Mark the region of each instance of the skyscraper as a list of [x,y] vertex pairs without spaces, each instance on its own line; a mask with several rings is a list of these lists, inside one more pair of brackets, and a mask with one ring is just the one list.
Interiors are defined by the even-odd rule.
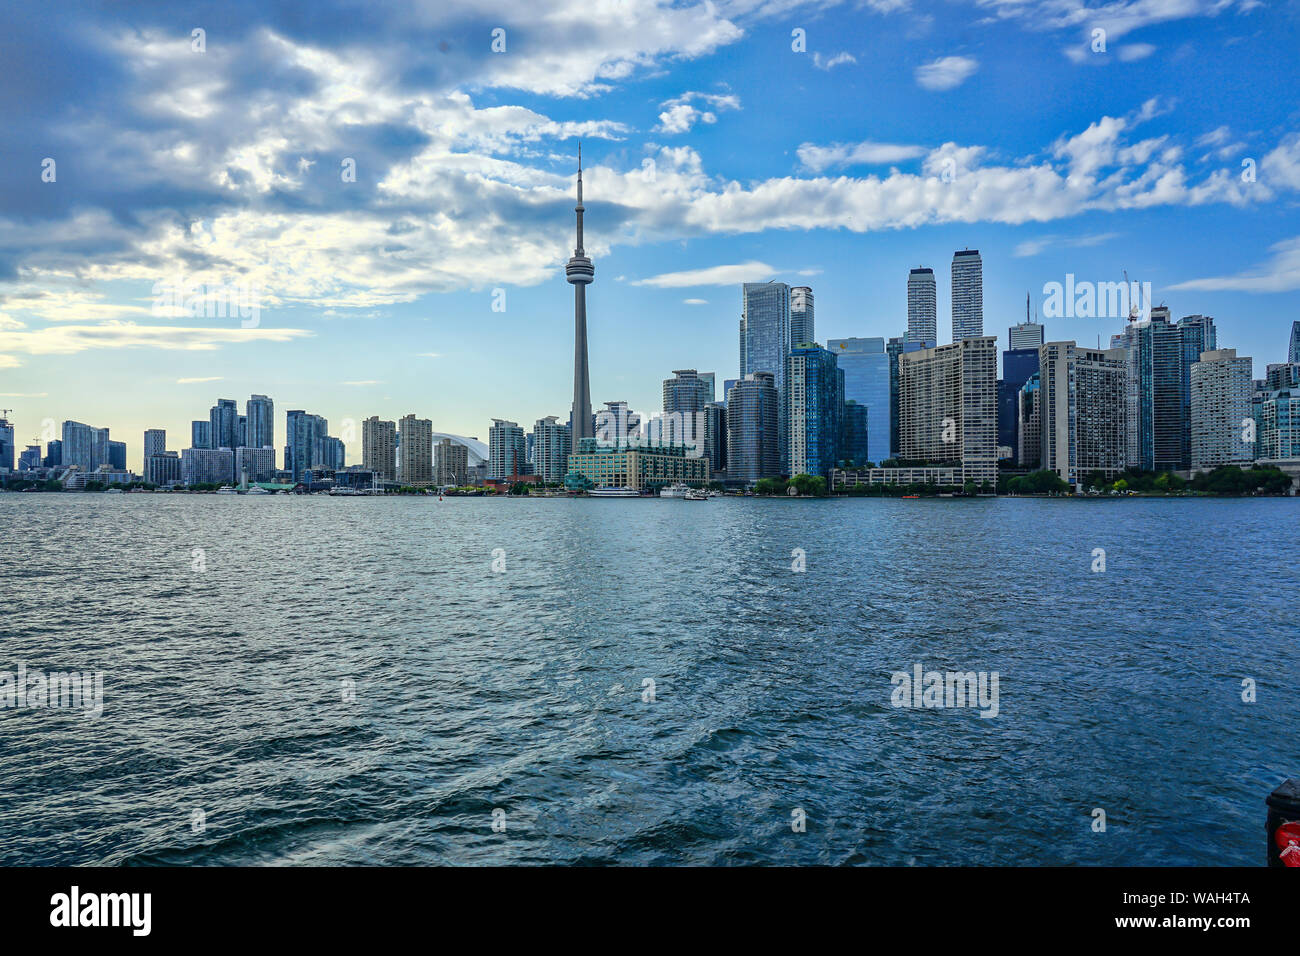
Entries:
[[[1011,448],[1013,457],[1018,459],[1017,450],[1020,444],[1018,431],[1020,391],[1029,378],[1039,370],[1039,346],[1013,347],[1002,353],[1003,374],[998,385],[998,445]],[[1035,324],[1012,327],[1009,338],[1014,341],[1026,342],[1035,338],[1042,339],[1043,326]]]
[[1112,336],[1111,346],[1125,349],[1127,370],[1126,421],[1126,462],[1147,471],[1173,470],[1183,468],[1184,436],[1188,419],[1187,403],[1184,397],[1184,350],[1182,329],[1169,321],[1169,308],[1158,305],[1150,310],[1150,319],[1130,322],[1123,333]]
[[1181,334],[1183,346],[1182,363],[1182,400],[1184,408],[1182,428],[1182,447],[1180,457],[1180,467],[1187,468],[1191,466],[1191,369],[1200,359],[1201,353],[1217,350],[1217,334],[1212,317],[1197,314],[1183,317],[1176,324]]
[[411,413],[398,420],[398,444],[400,452],[397,479],[401,485],[420,488],[429,486],[433,480],[432,449],[432,420],[418,418]]
[[559,423],[556,416],[548,416],[535,422],[533,434],[534,438],[533,460],[538,480],[544,482],[562,482],[567,472],[567,461],[571,445],[570,429],[567,424]]
[[1018,397],[1018,412],[1016,462],[1020,468],[1038,469],[1041,458],[1041,407],[1040,376],[1036,371],[1020,389]]
[[1300,320],[1293,321],[1289,342],[1288,355],[1288,363],[1300,363]]
[[923,462],[931,465],[959,463],[963,480],[993,483],[997,477],[996,412],[996,338],[990,336],[962,340],[945,346],[902,353],[900,360],[901,459],[911,462]]
[[289,410],[286,416],[286,443],[284,451],[284,467],[291,475],[294,482],[302,480],[304,471],[325,466],[324,440],[328,434],[328,424],[325,418],[299,410]]
[[233,449],[239,446],[238,435],[238,414],[235,399],[219,399],[217,404],[211,408],[209,418],[211,447]]
[[1223,465],[1248,463],[1254,456],[1256,442],[1246,442],[1248,424],[1252,419],[1252,358],[1238,357],[1235,349],[1205,351],[1190,368],[1191,391],[1190,414],[1191,450],[1189,467],[1194,470],[1212,469]]
[[774,376],[771,372],[755,372],[738,381],[727,393],[727,479],[751,483],[761,478],[778,476],[781,471],[778,435],[780,416],[778,408],[779,399]]
[[246,403],[246,429],[245,442],[246,446],[254,448],[274,447],[274,402],[266,395],[252,395]]
[[82,472],[96,471],[101,465],[109,464],[109,428],[97,428],[81,423],[69,420],[62,423],[62,465],[66,467],[77,466]]
[[164,429],[149,429],[144,432],[143,441],[143,457],[146,462],[151,455],[162,454],[166,449],[166,433]]
[[[901,420],[900,405],[900,369],[899,356],[906,352],[916,351],[923,348],[933,348],[937,343],[932,339],[910,341],[905,336],[889,338],[886,348],[889,364],[890,388],[890,425],[889,453],[885,458],[896,459],[901,455],[900,425]],[[876,464],[882,464],[881,460],[876,460]]]
[[839,369],[835,354],[812,343],[805,343],[794,348],[787,360],[786,420],[789,430],[790,473],[829,477],[839,458],[839,447],[842,436],[845,377],[843,370]]
[[593,436],[588,359],[585,288],[594,280],[594,266],[583,250],[583,219],[581,149],[579,142],[576,217],[576,248],[566,267],[566,280],[574,285],[575,303],[575,351],[574,396],[571,412],[572,443],[570,451],[577,453],[581,439]]
[[434,446],[434,464],[435,482],[440,487],[461,485],[468,483],[468,449],[464,445],[447,438],[442,438]]
[[1009,327],[1008,344],[1009,350],[1030,349],[1037,350],[1044,342],[1044,326],[1038,323],[1026,321]]
[[757,372],[771,373],[778,396],[778,411],[781,421],[778,431],[779,468],[784,468],[788,458],[786,429],[784,421],[785,408],[784,404],[786,359],[790,352],[790,287],[782,282],[771,281],[766,283],[745,283],[742,288],[742,315],[740,323],[742,348],[740,373],[742,380]]
[[937,343],[937,303],[936,288],[933,270],[927,267],[920,267],[910,270],[908,281],[908,325],[904,341],[916,343],[924,342]]
[[710,473],[724,471],[727,467],[727,407],[725,402],[710,402],[705,407],[705,417],[704,454],[709,460]]
[[191,427],[191,448],[208,448],[212,447],[211,438],[212,434],[210,421],[206,420],[193,420]]
[[879,466],[882,460],[873,459],[870,454],[869,447],[870,432],[868,407],[848,398],[844,404],[844,418],[840,444],[839,459],[849,463],[851,467],[862,468],[868,460]]
[[664,444],[689,445],[694,449],[702,446],[704,439],[704,407],[714,400],[711,376],[708,381],[694,369],[674,370],[672,378],[664,380],[662,387],[663,407],[665,418],[663,440]]
[[1078,347],[1073,341],[1044,343],[1041,347],[1038,376],[1040,380],[1040,467],[1054,472],[1063,480],[1073,485],[1083,484],[1092,473],[1101,472],[1109,478],[1117,477],[1126,467],[1125,413],[1126,405],[1126,354],[1121,348],[1104,351]]
[[397,479],[396,453],[397,447],[396,424],[392,421],[384,421],[375,416],[363,420],[362,450],[363,468],[372,471],[379,479],[391,481]]
[[790,288],[791,334],[791,346],[815,341],[814,295],[810,287],[803,286]]
[[1262,400],[1259,415],[1257,459],[1289,459],[1300,458],[1300,389],[1282,389],[1265,393]]
[[827,342],[827,349],[835,355],[845,381],[845,401],[852,400],[866,409],[868,420],[868,450],[862,458],[880,464],[891,457],[890,438],[894,425],[891,397],[892,391],[890,356],[885,340],[880,337],[832,339]]
[[6,417],[0,416],[0,469],[11,471],[15,468],[15,455],[14,428]]
[[978,250],[968,250],[954,252],[951,268],[951,309],[953,342],[983,336],[982,261]]
[[526,447],[524,431],[516,422],[493,418],[493,423],[489,430],[489,477],[501,479],[526,473]]

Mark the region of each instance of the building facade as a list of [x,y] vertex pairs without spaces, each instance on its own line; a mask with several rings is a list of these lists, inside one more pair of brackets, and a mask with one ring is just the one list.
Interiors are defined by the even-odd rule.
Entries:
[[1253,386],[1251,357],[1237,357],[1235,349],[1204,351],[1190,367],[1190,431],[1191,435],[1190,466],[1192,470],[1210,470],[1224,465],[1249,463],[1254,457],[1256,441],[1248,441],[1255,429],[1252,408]]
[[395,422],[382,420],[377,416],[372,416],[362,421],[362,468],[372,471],[382,480],[395,481],[397,477],[397,434]]
[[457,486],[469,484],[468,449],[463,445],[453,441],[449,438],[442,438],[434,446],[434,460],[435,482],[440,487]]
[[493,418],[493,424],[489,431],[489,477],[499,479],[528,473],[525,436],[522,428],[516,422]]
[[904,341],[912,343],[937,343],[937,300],[936,287],[933,270],[926,266],[910,270],[908,280],[908,323]]
[[689,455],[684,447],[611,447],[593,439],[585,439],[578,453],[569,456],[569,473],[583,476],[596,488],[630,488],[639,492],[656,492],[668,485],[680,482],[696,487],[703,486],[708,480],[708,460],[703,457]]
[[727,400],[727,479],[752,484],[761,478],[778,476],[782,473],[777,430],[780,426],[779,399],[774,376],[767,372],[757,372],[746,376],[729,390]]
[[896,373],[891,372],[890,361],[891,355],[884,337],[829,339],[827,349],[836,355],[839,367],[843,372],[845,401],[852,400],[865,409],[868,417],[867,430],[869,445],[864,460],[880,463],[892,457],[891,436],[894,430],[894,394]]
[[1126,405],[1127,383],[1126,355],[1123,349],[1100,350],[1081,348],[1073,342],[1049,342],[1040,347],[1039,376],[1040,419],[1039,468],[1052,471],[1071,485],[1082,485],[1090,475],[1099,472],[1110,478],[1116,477],[1126,468]]
[[791,311],[790,328],[790,339],[792,347],[797,345],[816,341],[815,330],[814,297],[811,287],[801,286],[790,288],[790,307]]
[[547,483],[561,483],[568,472],[567,462],[571,448],[571,436],[568,424],[559,423],[556,416],[549,416],[535,422],[533,433],[534,441],[533,463],[535,473],[539,481]]
[[951,316],[953,342],[983,336],[982,261],[978,250],[968,250],[955,251],[951,266]]
[[397,470],[397,481],[403,486],[421,488],[430,486],[433,482],[432,447],[432,420],[418,418],[411,413],[398,420],[398,438],[399,458]]
[[804,474],[827,477],[838,462],[843,428],[845,378],[843,370],[839,369],[836,354],[813,343],[795,346],[787,360],[786,420],[789,431],[788,443],[791,474]]
[[945,346],[903,353],[900,357],[901,458],[906,464],[960,465],[965,480],[995,482],[997,478],[997,417],[996,384],[997,356],[995,336],[967,339]]

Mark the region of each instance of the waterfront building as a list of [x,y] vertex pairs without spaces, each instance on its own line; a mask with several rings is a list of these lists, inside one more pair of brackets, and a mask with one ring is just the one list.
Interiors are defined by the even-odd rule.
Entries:
[[[14,437],[14,427],[6,417],[0,416],[0,470],[13,471],[15,467],[15,455],[16,449]],[[39,460],[39,446],[36,454]]]
[[748,375],[729,390],[727,398],[727,474],[729,480],[751,484],[764,477],[775,477],[781,474],[778,434],[780,420],[778,395],[774,375],[768,372],[756,372]]
[[275,448],[274,421],[274,403],[267,395],[253,394],[246,403],[246,425],[244,443],[245,447],[260,448]]
[[108,463],[112,469],[119,471],[126,471],[126,446],[124,442],[110,440],[107,442],[108,452]]
[[61,440],[54,439],[47,443],[47,453],[44,459],[41,463],[44,467],[51,468],[56,468],[62,466],[62,444]]
[[144,480],[148,483],[159,486],[166,486],[183,481],[182,463],[180,455],[174,451],[160,450],[146,455],[144,459],[143,472]]
[[902,466],[850,469],[832,469],[830,484],[833,491],[860,485],[905,485],[922,484],[943,487],[961,487],[965,481],[962,468],[951,466]]
[[288,410],[286,417],[286,445],[284,451],[284,466],[295,478],[295,483],[306,470],[325,466],[324,440],[328,435],[328,421],[322,417],[308,413],[303,410]]
[[1281,389],[1300,388],[1300,362],[1290,362],[1286,363],[1274,363],[1266,365],[1266,374],[1265,379],[1258,383],[1257,388],[1268,391],[1276,391]]
[[443,437],[434,446],[434,460],[435,482],[439,487],[456,486],[469,484],[468,448],[464,445],[456,442],[450,438]]
[[432,449],[432,421],[427,419],[418,419],[412,412],[401,418],[397,423],[399,458],[397,466],[397,480],[400,485],[419,488],[430,486],[433,482]]
[[1184,352],[1182,330],[1170,321],[1168,307],[1158,306],[1151,309],[1149,319],[1130,322],[1124,333],[1112,336],[1111,346],[1125,349],[1127,373],[1126,386],[1127,462],[1146,471],[1175,470],[1183,467],[1184,433],[1188,418],[1183,385]]
[[[1032,347],[1012,348],[1002,352],[1003,377],[998,384],[998,444],[1013,449],[1013,457],[1019,446],[1018,422],[1019,416],[1019,394],[1024,385],[1039,368],[1039,351],[1039,346]],[[1027,326],[1041,337],[1043,326],[1035,324]],[[1022,332],[1019,341],[1029,340],[1034,332]]]
[[334,470],[340,470],[345,468],[345,459],[346,453],[345,446],[340,438],[326,435],[321,438],[319,467]]
[[238,446],[238,414],[236,401],[232,399],[219,399],[216,405],[211,408],[209,418],[211,447],[233,449]]
[[778,468],[784,469],[788,463],[787,431],[784,414],[786,359],[790,351],[790,287],[782,282],[771,281],[764,283],[745,283],[742,288],[741,345],[740,375],[742,379],[759,372],[772,374],[778,397],[778,415],[782,418],[778,427]]
[[815,329],[814,300],[812,289],[806,286],[799,286],[790,288],[790,343],[791,347],[816,341]]
[[997,476],[996,404],[997,354],[995,336],[965,339],[945,346],[900,354],[901,459],[909,463],[960,465],[964,480],[996,482]]
[[69,467],[75,466],[84,472],[94,471],[102,465],[109,463],[109,429],[95,427],[69,420],[62,423],[61,465]]
[[662,430],[662,441],[666,444],[681,444],[699,450],[704,440],[704,407],[714,400],[712,374],[707,379],[694,369],[674,370],[673,377],[663,381],[662,388],[664,423]]
[[535,422],[533,433],[534,441],[533,470],[540,482],[549,483],[561,483],[568,472],[567,461],[571,448],[571,438],[569,426],[558,422],[557,416],[548,416]]
[[235,450],[234,476],[237,481],[242,481],[246,477],[249,482],[273,482],[276,470],[275,449],[270,447],[259,448],[241,447]]
[[189,486],[204,484],[214,484],[218,485],[233,484],[236,479],[234,467],[235,454],[232,449],[190,448],[181,451],[181,467],[182,481]]
[[489,431],[489,477],[497,479],[507,478],[527,473],[525,439],[523,430],[516,422],[493,418],[493,423]]
[[904,338],[906,342],[917,343],[937,343],[937,302],[936,287],[933,270],[927,267],[920,267],[910,270],[908,280],[908,325]]
[[1259,416],[1257,458],[1271,460],[1300,458],[1300,389],[1283,389],[1268,393],[1262,400]]
[[1192,470],[1210,470],[1228,464],[1246,464],[1254,458],[1255,442],[1248,442],[1245,431],[1252,419],[1252,358],[1238,357],[1235,349],[1204,351],[1190,367],[1191,402],[1190,407],[1191,455],[1190,466]]
[[951,265],[951,316],[953,342],[983,336],[982,261],[978,250],[955,251]]
[[1217,335],[1212,317],[1197,314],[1184,317],[1176,323],[1182,337],[1183,346],[1182,365],[1182,398],[1184,409],[1180,463],[1182,468],[1190,468],[1192,443],[1191,428],[1191,367],[1197,363],[1204,352],[1217,350]]
[[790,460],[790,473],[827,477],[840,458],[839,445],[842,436],[845,381],[844,373],[838,366],[836,354],[813,343],[804,343],[794,347],[787,359],[786,378],[786,420],[789,431],[788,445]]
[[868,461],[880,465],[884,459],[878,461],[871,456],[870,447],[870,425],[868,407],[849,398],[844,404],[843,428],[840,446],[839,458],[851,467],[863,468]]
[[1095,471],[1115,478],[1126,468],[1126,408],[1127,380],[1126,355],[1123,349],[1098,350],[1079,347],[1073,341],[1045,343],[1040,349],[1039,373],[1041,406],[1040,415],[1040,468],[1052,471],[1071,485],[1080,485]]
[[372,471],[382,480],[393,481],[397,480],[397,439],[396,424],[392,421],[381,420],[378,416],[371,416],[362,422],[362,434],[363,468]]
[[1036,371],[1020,389],[1018,396],[1018,412],[1016,462],[1020,468],[1031,469],[1038,469],[1041,459],[1041,408],[1040,375]]
[[143,457],[146,461],[150,456],[164,453],[166,449],[166,433],[164,429],[149,429],[144,432],[143,443]]
[[689,455],[685,446],[671,446],[607,445],[596,439],[584,439],[578,453],[570,455],[568,460],[569,476],[579,476],[595,488],[630,488],[638,492],[655,492],[668,485],[680,482],[696,487],[703,486],[709,478],[707,457]]
[[211,440],[211,423],[207,420],[193,420],[191,427],[191,447],[196,448],[208,448],[212,447]]
[[608,445],[620,445],[627,444],[641,436],[642,424],[641,416],[629,408],[626,401],[605,402],[606,407],[595,414],[595,429],[594,436],[602,443]]
[[888,458],[896,458],[901,454],[900,431],[901,420],[899,402],[900,393],[899,356],[905,352],[910,352],[925,348],[933,348],[937,343],[934,339],[909,341],[904,337],[893,337],[888,340],[886,348],[889,364],[890,388],[890,434]]
[[29,445],[18,456],[17,465],[18,471],[28,471],[36,469],[40,464],[40,449],[39,445]]
[[727,404],[723,402],[709,402],[704,408],[704,421],[705,425],[703,449],[703,454],[709,461],[711,474],[723,472],[727,469]]
[[864,459],[880,463],[892,457],[891,437],[894,427],[893,395],[895,387],[890,365],[891,355],[884,338],[878,337],[830,339],[826,346],[837,358],[839,368],[843,371],[845,401],[852,400],[865,409],[868,417],[867,435],[870,444]]
[[1295,320],[1292,325],[1289,342],[1287,363],[1291,363],[1300,364],[1300,320]]

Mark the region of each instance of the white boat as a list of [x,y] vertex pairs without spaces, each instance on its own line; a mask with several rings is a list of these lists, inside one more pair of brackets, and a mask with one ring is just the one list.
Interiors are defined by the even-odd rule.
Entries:
[[708,500],[709,496],[707,492],[701,489],[690,489],[684,496],[685,500],[698,501]]
[[106,489],[104,493],[109,494],[119,494],[123,493],[122,489],[118,488],[110,488]]
[[246,494],[251,495],[264,495],[271,494],[267,490],[255,484],[253,487],[249,488]]
[[663,498],[686,498],[691,489],[685,483],[677,482],[664,487],[659,491],[659,496]]
[[234,495],[238,493],[234,487],[229,485],[222,485],[216,492],[216,494],[223,495]]
[[628,486],[620,488],[607,487],[603,488],[593,488],[587,493],[591,496],[596,497],[637,497],[639,492]]

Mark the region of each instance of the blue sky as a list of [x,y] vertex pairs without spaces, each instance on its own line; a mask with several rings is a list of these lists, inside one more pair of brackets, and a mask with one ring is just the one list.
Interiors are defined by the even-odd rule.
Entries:
[[[908,268],[931,265],[938,276],[940,341],[949,333],[948,269],[954,249],[982,250],[986,331],[1001,338],[1048,282],[1142,279],[1174,313],[1215,315],[1221,343],[1264,364],[1283,360],[1291,321],[1300,317],[1300,6],[1251,0],[1139,0],[1087,5],[1073,0],[798,2],[442,2],[386,8],[364,3],[312,3],[309,14],[257,3],[104,5],[8,5],[3,16],[0,154],[0,407],[12,408],[20,446],[65,417],[110,427],[138,469],[143,429],[164,426],[175,450],[218,397],[272,396],[282,443],[284,411],[300,407],[327,417],[337,435],[346,419],[419,413],[440,430],[485,437],[490,418],[566,417],[572,392],[572,291],[561,271],[573,244],[573,173],[577,139],[584,140],[587,240],[597,277],[588,294],[593,402],[623,399],[639,410],[658,411],[662,378],[685,366],[736,377],[739,283],[776,278],[815,289],[818,338],[902,334]],[[154,288],[176,276],[208,288],[243,283],[260,301],[259,324],[157,308]],[[1048,338],[1105,344],[1120,319],[1048,320]],[[355,161],[355,183],[340,175],[346,159]],[[504,29],[504,52],[492,52],[495,29]]]

